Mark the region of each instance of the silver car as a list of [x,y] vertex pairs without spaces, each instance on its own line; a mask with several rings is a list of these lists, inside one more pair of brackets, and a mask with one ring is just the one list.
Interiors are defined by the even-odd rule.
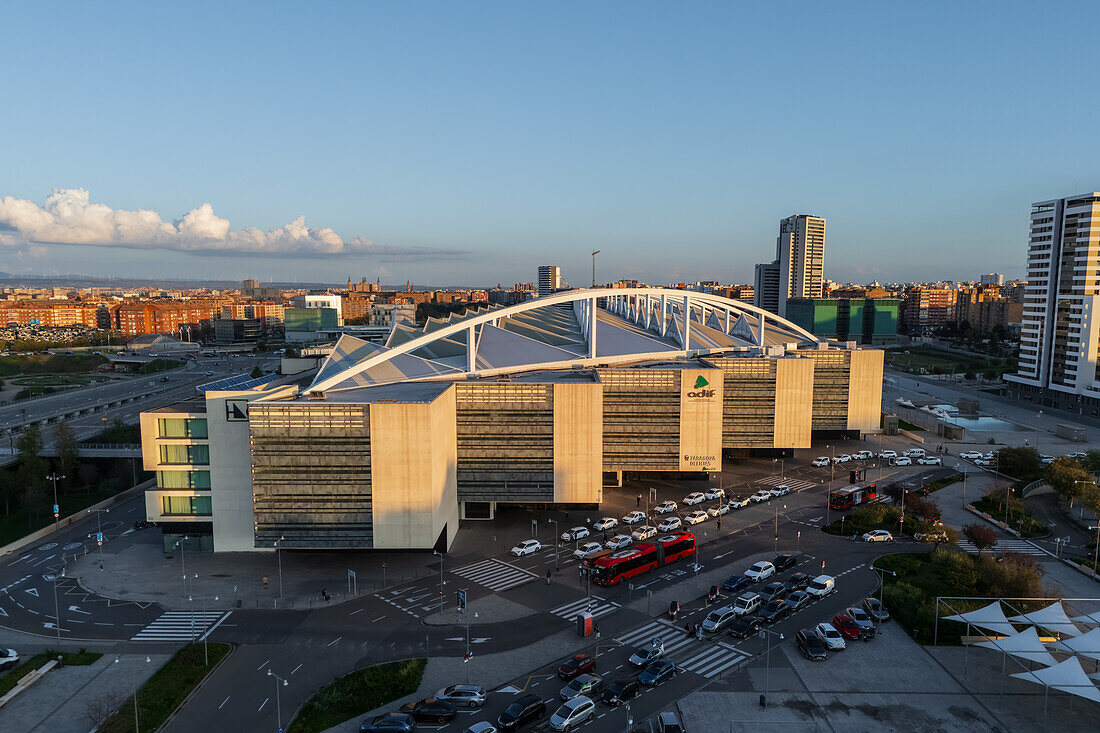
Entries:
[[581,695],[591,695],[600,689],[602,685],[602,677],[595,674],[581,674],[576,677],[561,689],[560,695],[563,700],[570,700]]

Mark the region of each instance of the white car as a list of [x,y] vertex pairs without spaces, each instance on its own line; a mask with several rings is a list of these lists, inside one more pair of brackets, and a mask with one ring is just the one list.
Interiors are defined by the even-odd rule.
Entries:
[[873,452],[869,450],[861,450],[852,454],[852,458],[856,460],[865,460],[872,459],[874,456]]
[[644,540],[652,537],[657,534],[657,530],[653,526],[647,525],[635,529],[631,534],[631,538],[636,541]]
[[729,509],[741,509],[748,506],[752,501],[752,497],[733,497],[728,503]]
[[13,649],[4,649],[0,648],[0,670],[13,668],[18,665],[20,658],[18,653]]
[[964,451],[959,454],[961,458],[965,459],[970,460],[978,459],[983,457],[982,453],[978,451]]
[[843,650],[846,646],[844,638],[836,628],[830,623],[819,623],[814,630],[815,634],[826,646],[830,650]]
[[911,458],[904,456],[893,458],[893,465],[898,466],[909,466],[913,464]]
[[583,559],[604,549],[602,545],[598,542],[588,542],[581,545],[573,552],[573,556],[578,559]]
[[918,464],[923,465],[942,465],[942,459],[938,456],[927,456],[925,457],[918,458]]
[[847,454],[842,454],[837,456],[833,459],[836,464],[851,462],[852,458],[851,455]]
[[481,721],[471,724],[463,733],[499,733],[498,728],[486,721]]
[[719,488],[713,488],[704,493],[707,500],[721,500],[725,498],[725,493],[723,489]]
[[590,535],[590,531],[584,526],[578,526],[569,529],[562,533],[561,538],[565,542],[578,541],[587,537]]
[[896,451],[892,450],[884,450],[879,453],[877,457],[884,459],[891,459],[897,457]]
[[992,459],[982,457],[974,461],[975,465],[986,467],[991,467],[996,465],[996,461]]
[[861,539],[865,542],[888,542],[893,540],[892,534],[886,530],[879,529],[877,530],[873,530],[863,534]]
[[549,721],[550,728],[556,731],[566,731],[579,726],[593,716],[595,712],[595,703],[589,698],[583,695],[579,695],[564,703],[552,716]]
[[510,554],[516,557],[520,557],[539,552],[542,548],[541,544],[538,540],[530,539],[519,543],[510,550]]
[[699,510],[686,514],[684,517],[684,524],[691,526],[706,521],[710,515],[705,511]]
[[707,511],[709,516],[713,518],[723,515],[729,512],[730,509],[728,504],[724,503],[721,503],[711,507]]
[[600,532],[616,528],[620,525],[617,519],[609,517],[604,517],[593,523],[593,529]]
[[822,456],[814,459],[810,464],[814,467],[828,467],[830,464],[830,458],[827,456]]
[[608,549],[617,550],[629,546],[632,542],[631,536],[619,534],[612,537],[605,545]]
[[706,498],[704,494],[700,492],[693,492],[683,499],[683,503],[688,506],[698,504],[704,501]]
[[771,491],[766,489],[761,489],[748,498],[754,503],[757,503],[769,501],[774,497]]
[[745,576],[750,578],[755,582],[759,582],[775,574],[775,567],[771,562],[765,561],[758,561],[748,568],[744,573]]
[[682,527],[682,520],[677,516],[665,518],[658,526],[658,531],[663,532],[668,532]]
[[654,507],[654,512],[658,514],[664,514],[677,510],[677,504],[672,501],[665,501]]
[[622,523],[625,525],[632,525],[644,522],[646,518],[645,514],[639,511],[631,511],[622,518]]
[[784,496],[789,494],[790,490],[789,486],[785,484],[782,484],[771,490],[772,495],[776,497]]

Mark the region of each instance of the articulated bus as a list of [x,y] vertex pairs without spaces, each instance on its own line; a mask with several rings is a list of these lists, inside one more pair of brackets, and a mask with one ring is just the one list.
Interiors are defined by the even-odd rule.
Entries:
[[877,489],[876,484],[872,483],[861,487],[847,487],[831,491],[829,495],[829,507],[834,510],[846,510],[858,505],[870,502],[877,497]]
[[640,542],[626,549],[609,554],[588,558],[583,561],[582,566],[592,574],[592,580],[601,585],[614,585],[624,580],[690,556],[695,552],[695,535],[690,532],[677,532],[658,536],[647,542]]

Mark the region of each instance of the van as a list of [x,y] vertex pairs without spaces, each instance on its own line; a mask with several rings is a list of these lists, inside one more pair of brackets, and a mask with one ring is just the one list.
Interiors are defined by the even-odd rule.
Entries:
[[763,600],[759,594],[753,593],[747,593],[738,597],[732,605],[734,614],[738,616],[742,616],[750,614],[756,611],[763,604]]
[[912,458],[923,458],[926,454],[924,448],[912,448],[904,451],[903,455]]
[[813,596],[822,597],[832,592],[835,588],[835,577],[827,575],[819,575],[811,581],[806,590]]

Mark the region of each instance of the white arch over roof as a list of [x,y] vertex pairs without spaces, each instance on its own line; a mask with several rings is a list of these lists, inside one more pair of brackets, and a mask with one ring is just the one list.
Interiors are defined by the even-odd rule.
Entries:
[[[477,373],[478,327],[494,326],[501,321],[532,311],[571,304],[587,348],[587,359],[596,359],[599,315],[598,300],[605,300],[607,312],[633,324],[644,333],[654,332],[659,340],[674,336],[679,348],[651,341],[660,348],[648,352],[641,347],[636,355],[666,358],[701,352],[723,351],[721,345],[711,349],[691,348],[692,325],[701,332],[709,331],[737,336],[758,346],[765,346],[766,327],[791,341],[819,343],[823,340],[793,323],[747,303],[712,294],[665,288],[596,288],[570,290],[505,307],[494,308],[458,317],[451,322],[429,320],[422,334],[387,347],[377,347],[345,368],[323,368],[309,391],[324,392],[356,376],[403,355],[409,355],[452,337],[465,342],[465,370],[451,368],[446,371]],[[566,358],[546,361],[547,367],[586,358],[562,352]]]

